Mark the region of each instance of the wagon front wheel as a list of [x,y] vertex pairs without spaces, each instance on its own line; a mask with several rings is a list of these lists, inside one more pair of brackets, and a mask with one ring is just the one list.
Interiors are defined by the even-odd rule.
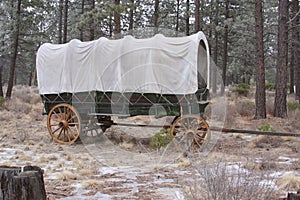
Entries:
[[59,104],[53,107],[48,114],[47,123],[47,127],[50,134],[53,139],[54,140],[59,143],[64,144],[71,144],[75,142],[79,137],[81,128],[81,122],[79,114],[73,106],[63,103],[65,104]]
[[174,140],[172,140],[175,146],[176,150],[177,150],[185,154],[198,152],[201,151],[204,145],[207,144],[210,138],[210,132],[208,123],[201,117],[196,115],[188,115],[177,118],[176,120],[175,120],[170,129],[170,133],[173,139]]

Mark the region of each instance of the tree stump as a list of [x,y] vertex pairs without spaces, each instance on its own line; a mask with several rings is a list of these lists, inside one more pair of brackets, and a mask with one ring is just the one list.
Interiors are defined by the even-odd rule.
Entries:
[[287,200],[300,200],[300,189],[296,192],[298,193],[288,193]]
[[40,168],[35,166],[15,167],[0,166],[0,200],[46,200],[46,194],[43,177],[43,170]]

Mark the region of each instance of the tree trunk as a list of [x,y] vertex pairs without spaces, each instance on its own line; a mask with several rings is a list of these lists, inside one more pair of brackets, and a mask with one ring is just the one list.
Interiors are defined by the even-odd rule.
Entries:
[[297,193],[288,193],[287,200],[300,200],[300,191],[299,189]]
[[[292,44],[290,48],[291,58],[290,57],[289,72],[290,88],[289,87],[290,91],[290,95],[291,94],[295,93],[294,88],[295,83],[294,78],[295,75],[294,70],[295,66],[295,62],[298,62],[295,59],[295,52],[293,51],[296,51],[295,46],[293,39],[291,40]],[[293,30],[292,33],[293,35]]]
[[295,91],[294,92],[295,79],[297,79],[297,77],[295,77],[295,70],[299,64],[299,62],[297,58],[298,56],[298,50],[297,50],[299,46],[299,33],[297,25],[298,25],[299,19],[297,13],[299,9],[299,4],[298,0],[292,0],[291,5],[291,18],[293,19],[292,24],[292,33],[290,53],[291,53],[291,58],[289,67],[290,71],[289,76],[290,74],[290,85],[291,85],[290,89],[290,93],[294,93]]
[[31,67],[28,79],[28,86],[32,86],[33,75],[34,71],[34,67]]
[[[215,65],[212,72],[213,73],[212,76],[213,80],[212,81],[212,90],[213,94],[215,94],[217,90],[217,71],[218,55],[218,48],[219,42],[218,40],[219,34],[215,27],[215,41],[214,52],[213,57]],[[215,21],[214,19],[215,26],[217,26],[219,22],[219,0],[216,0],[216,8]]]
[[68,6],[69,0],[65,0],[64,9],[64,16],[63,31],[63,43],[67,43],[67,38],[68,32],[67,34],[68,22]]
[[[221,94],[223,95],[225,91],[226,79],[227,64],[228,52],[228,26],[226,23],[224,33],[223,55],[223,60],[222,73],[222,77],[223,83],[221,87]],[[225,5],[226,8],[225,13],[225,18],[228,19],[229,17],[229,0],[226,0]]]
[[[90,28],[90,39],[89,37],[90,41],[91,41],[95,39],[95,27],[94,16],[91,16],[90,19],[90,24],[89,22]],[[91,0],[91,10],[92,12],[95,8],[95,0]]]
[[17,199],[36,200],[46,200],[46,193],[44,185],[43,172],[40,167],[28,166],[23,167],[23,171],[20,167],[8,167],[2,166],[4,167],[0,167],[0,199],[7,200]]
[[155,33],[158,33],[158,29],[159,25],[158,26],[159,14],[159,0],[155,0],[154,9],[154,29]]
[[255,118],[258,119],[265,119],[266,117],[266,106],[265,85],[265,76],[264,57],[264,53],[263,32],[263,17],[262,0],[256,0],[255,3],[255,8],[256,38],[256,49],[257,47],[256,56],[256,61],[257,59],[256,67],[257,71],[256,72],[256,93],[255,97],[256,109]]
[[17,5],[16,24],[16,28],[14,33],[13,34],[13,53],[12,53],[10,69],[8,85],[6,94],[6,98],[11,98],[12,90],[14,83],[15,72],[17,56],[18,52],[19,41],[19,37],[21,18],[21,0],[18,0]]
[[180,12],[179,14],[180,10],[180,0],[177,0],[176,9],[176,28],[175,26],[176,36],[178,34],[179,28],[179,16]]
[[190,12],[189,14],[190,10],[190,1],[188,0],[186,2],[186,14],[185,18],[186,22],[186,34],[187,36],[190,35],[190,29],[189,27],[190,23],[189,25]]
[[200,32],[200,0],[195,0],[195,32],[196,34],[199,30]]
[[109,17],[109,25],[108,23],[109,27],[109,37],[112,37],[113,35],[114,30],[113,29],[113,25],[112,20],[113,22],[112,15],[113,15],[112,12],[110,12]]
[[132,6],[134,5],[134,0],[130,0],[131,5],[129,6],[131,6],[129,16],[129,30],[132,30],[134,26],[134,10]]
[[286,98],[287,94],[287,55],[288,47],[287,49],[288,35],[288,28],[287,24],[288,18],[288,0],[279,0],[279,16],[278,21],[279,19],[278,30],[278,55],[277,59],[276,82],[275,100],[274,105],[274,116],[276,117],[280,117],[282,118],[287,117],[287,106],[286,108],[287,102]]
[[[292,31],[292,39],[293,43],[295,46],[293,47],[294,51],[293,50],[294,56],[294,83],[296,87],[295,93],[295,97],[299,102],[300,103],[300,61],[300,47],[299,32],[298,28],[299,20],[299,15],[296,15],[292,23],[293,28]],[[300,11],[299,10],[299,1],[297,0],[293,0],[292,3],[293,16]]]
[[120,20],[120,14],[118,10],[118,8],[120,4],[120,0],[115,0],[114,3],[115,3],[114,16],[114,34],[115,38],[120,38],[121,29]]
[[[85,0],[82,0],[81,3],[81,14],[83,17],[85,5]],[[81,27],[80,30],[80,40],[83,41],[83,33],[84,27]]]
[[3,81],[2,79],[3,67],[3,66],[4,65],[0,64],[0,97],[4,97],[3,88],[2,80]]
[[62,31],[63,15],[63,1],[65,0],[60,0],[59,3],[59,11],[58,18],[59,16],[58,23],[58,44],[62,44]]

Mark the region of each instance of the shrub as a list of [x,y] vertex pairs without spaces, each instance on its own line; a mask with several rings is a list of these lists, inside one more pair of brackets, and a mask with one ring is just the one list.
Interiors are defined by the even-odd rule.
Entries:
[[296,102],[288,102],[287,106],[288,106],[289,111],[295,111],[296,109],[300,109],[300,104]]
[[291,191],[295,191],[299,189],[300,187],[300,177],[295,174],[291,173],[287,174],[286,174],[282,176],[278,179],[277,184],[281,190],[282,189]]
[[248,96],[246,95],[249,93],[250,87],[249,85],[245,83],[243,83],[236,85],[236,86],[234,90],[234,92],[238,93],[240,95]]
[[275,189],[269,187],[268,183],[272,181],[272,177],[266,174],[260,172],[252,171],[243,168],[242,163],[236,163],[228,162],[221,160],[216,160],[215,162],[207,161],[202,164],[197,171],[200,178],[197,178],[195,175],[194,181],[185,187],[185,197],[188,199],[197,199],[201,200],[208,199],[218,200],[237,199],[273,199],[275,195]]
[[266,82],[265,84],[265,88],[268,90],[274,90],[275,88],[275,84],[273,83]]
[[249,116],[253,116],[255,113],[255,103],[249,100],[244,100],[246,101],[240,101],[236,103],[236,109],[237,113],[238,113],[242,116],[246,117]]
[[262,125],[258,127],[258,130],[263,131],[274,131],[276,130],[272,128],[270,124],[267,123],[267,124]]
[[151,148],[158,149],[165,146],[172,140],[172,136],[170,134],[169,129],[163,129],[161,130],[152,137],[150,141],[150,146]]
[[5,98],[4,97],[0,97],[0,107],[2,107],[3,106],[5,102]]

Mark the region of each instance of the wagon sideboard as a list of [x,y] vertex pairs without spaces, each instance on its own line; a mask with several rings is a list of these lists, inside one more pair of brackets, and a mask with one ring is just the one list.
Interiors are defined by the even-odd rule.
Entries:
[[179,116],[182,114],[189,114],[204,113],[208,96],[208,88],[201,88],[194,94],[184,95],[166,94],[148,93],[144,94],[138,93],[129,93],[107,92],[99,92],[101,91],[76,93],[47,94],[40,96],[42,97],[46,113],[47,115],[51,109],[56,105],[62,103],[67,103],[75,107],[81,115],[88,114],[93,115],[93,114],[126,116],[147,115],[155,115],[156,117],[169,116]]

